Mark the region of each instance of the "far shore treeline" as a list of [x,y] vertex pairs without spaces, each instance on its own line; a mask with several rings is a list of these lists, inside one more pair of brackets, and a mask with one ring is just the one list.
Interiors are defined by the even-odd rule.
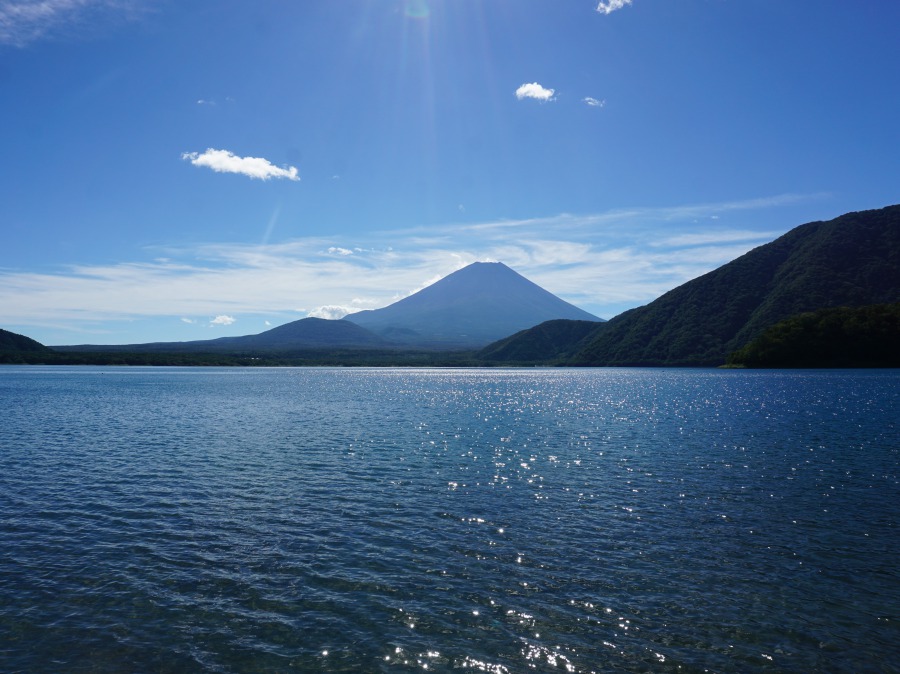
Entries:
[[[0,364],[96,365],[255,366],[397,366],[420,367],[527,366],[750,367],[900,367],[900,204],[876,210],[846,214],[832,220],[805,224],[711,272],[671,290],[649,304],[602,321],[558,299],[499,263],[476,263],[385,309],[338,321],[302,319],[257,335],[193,342],[108,346],[48,347],[22,335],[0,329]],[[516,325],[532,326],[513,332]]]
[[475,367],[489,364],[477,359],[475,352],[416,352],[393,350],[335,350],[317,349],[304,352],[288,352],[259,355],[232,353],[105,352],[101,351],[67,352],[47,348],[43,351],[18,351],[0,350],[0,364],[69,365],[132,366],[198,366],[283,367],[322,366],[419,367]]
[[[888,305],[873,305],[855,308],[839,307],[801,314],[775,324],[747,345],[728,356],[726,368],[900,368],[900,303]],[[41,350],[0,350],[0,364],[139,366],[299,367],[304,366],[383,367],[445,367],[572,366],[571,360],[559,355],[543,359],[510,356],[499,360],[494,354],[497,347],[489,347],[480,351],[461,351],[343,350],[328,351],[321,349],[306,352],[259,355],[210,353],[58,352],[44,346]],[[552,321],[537,327],[553,332],[553,323],[579,323],[575,321]]]

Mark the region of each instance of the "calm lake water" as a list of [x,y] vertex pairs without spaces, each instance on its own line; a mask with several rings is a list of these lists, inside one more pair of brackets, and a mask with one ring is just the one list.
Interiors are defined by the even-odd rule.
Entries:
[[857,371],[256,369],[2,367],[0,379],[0,672],[391,672],[395,671],[522,672],[900,672],[900,371]]

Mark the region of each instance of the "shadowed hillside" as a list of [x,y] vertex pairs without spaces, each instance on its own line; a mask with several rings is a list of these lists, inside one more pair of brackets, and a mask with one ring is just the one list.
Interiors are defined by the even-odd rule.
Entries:
[[847,214],[830,221],[807,223],[713,271],[667,293],[650,304],[624,313],[610,321],[573,359],[573,365],[718,365],[724,363],[728,354],[747,343],[772,324],[796,314],[829,307],[889,303],[900,300],[900,205],[882,209]]
[[728,364],[733,366],[795,368],[840,367],[900,367],[900,303],[889,305],[874,305],[855,308],[829,308],[792,317],[770,327],[747,345],[729,356]]
[[0,329],[0,351],[7,352],[50,352],[49,348],[29,337],[2,329]]
[[518,363],[563,363],[572,357],[580,348],[586,337],[594,334],[608,324],[591,321],[563,320],[554,320],[545,322],[533,328],[521,331],[507,338],[494,343],[478,352],[478,357],[489,362]]

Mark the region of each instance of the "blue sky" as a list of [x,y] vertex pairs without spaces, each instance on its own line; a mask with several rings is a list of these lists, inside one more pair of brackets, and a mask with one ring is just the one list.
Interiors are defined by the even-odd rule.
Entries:
[[610,0],[130,0],[0,0],[0,130],[3,170],[0,186],[0,326],[49,344],[112,343],[199,339],[253,333],[309,315],[338,317],[349,311],[384,306],[475,260],[500,260],[566,300],[605,318],[648,301],[803,223],[900,202],[900,3],[880,0]]

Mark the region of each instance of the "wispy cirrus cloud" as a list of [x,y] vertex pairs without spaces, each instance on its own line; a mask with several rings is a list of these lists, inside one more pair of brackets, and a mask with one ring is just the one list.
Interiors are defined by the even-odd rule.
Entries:
[[598,5],[596,11],[606,15],[623,8],[626,6],[631,4],[632,0],[600,0]]
[[215,172],[240,174],[251,178],[265,181],[273,178],[299,181],[298,169],[292,166],[280,167],[274,165],[266,159],[257,157],[240,157],[229,151],[210,148],[203,153],[193,152],[186,152],[181,155],[182,159],[188,161],[195,166],[209,168]]
[[597,99],[593,97],[583,97],[582,101],[587,105],[591,107],[604,107],[606,103],[605,100]]
[[757,242],[761,239],[771,240],[783,233],[776,231],[736,230],[725,230],[727,231],[715,232],[687,233],[664,238],[650,244],[655,247],[694,247],[747,242]]
[[95,26],[102,21],[108,21],[111,17],[122,18],[130,17],[138,6],[135,0],[0,0],[0,43],[23,47],[37,40],[64,33],[84,35],[86,26]]
[[536,82],[532,83],[525,83],[518,87],[515,93],[516,97],[520,100],[526,99],[533,99],[543,101],[550,101],[554,100],[555,89],[547,88]]

